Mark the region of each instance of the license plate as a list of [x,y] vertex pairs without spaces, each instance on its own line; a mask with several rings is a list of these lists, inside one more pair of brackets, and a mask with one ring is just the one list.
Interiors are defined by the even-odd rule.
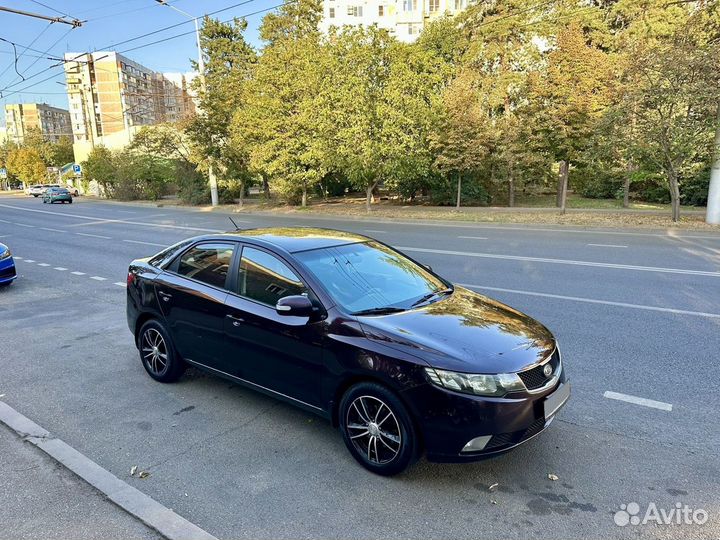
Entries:
[[544,402],[544,415],[546,420],[550,418],[563,406],[570,396],[570,384],[566,383],[552,394],[548,396]]

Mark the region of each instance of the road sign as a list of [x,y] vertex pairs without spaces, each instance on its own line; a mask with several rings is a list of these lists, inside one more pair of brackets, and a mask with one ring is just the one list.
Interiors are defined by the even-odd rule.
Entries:
[[77,176],[80,176],[82,171],[81,166],[78,164],[74,164],[73,167],[74,174]]
[[4,178],[3,179],[7,178],[7,169],[5,168],[0,168],[0,178]]

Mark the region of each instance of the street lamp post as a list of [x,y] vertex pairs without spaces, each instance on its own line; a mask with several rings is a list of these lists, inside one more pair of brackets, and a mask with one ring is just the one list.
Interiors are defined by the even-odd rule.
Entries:
[[[200,33],[199,29],[198,18],[172,5],[168,4],[166,0],[154,0],[158,3],[169,8],[193,20],[195,27],[197,50],[198,48],[198,67],[201,86],[201,90],[205,93],[206,89],[205,73],[205,65],[201,47]],[[212,159],[208,157],[208,173],[211,195],[211,203],[213,207],[219,205],[217,180],[213,170]]]

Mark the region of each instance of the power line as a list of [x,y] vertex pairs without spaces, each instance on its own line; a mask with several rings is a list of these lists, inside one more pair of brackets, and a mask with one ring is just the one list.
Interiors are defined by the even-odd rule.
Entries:
[[[45,54],[49,54],[49,52],[73,30],[75,30],[73,26],[64,33],[51,45],[42,53]],[[30,65],[23,69],[23,73],[25,73],[36,64],[41,57],[37,57]],[[10,82],[12,84],[16,81],[14,80]]]
[[[168,41],[174,39],[195,33],[194,29],[193,31],[186,32],[167,37],[159,40],[141,45],[118,52],[121,54]],[[287,0],[287,1],[273,6],[240,16],[239,18],[245,18],[276,9],[280,7],[298,2],[300,0]],[[229,20],[223,21],[224,24],[232,21],[230,18]],[[249,0],[243,3],[247,3],[256,0]]]
[[[27,50],[34,50],[29,48],[50,28],[52,22],[43,28],[43,29],[32,41],[29,46],[25,47],[5,39],[1,38],[2,40],[11,44],[15,52],[15,66],[17,72],[17,63]],[[0,74],[0,78],[9,70],[11,66],[7,66]],[[24,50],[18,55],[16,50],[16,46],[23,47]]]
[[[36,86],[61,74],[57,73],[33,83],[32,84],[3,95],[4,91],[12,86],[16,86],[19,83],[0,89],[0,99],[16,94],[21,93],[25,90]],[[235,18],[245,18],[276,9],[283,6],[293,4],[299,0],[287,0],[287,1],[276,5],[249,13],[237,16],[222,22],[226,23],[230,22]],[[188,20],[173,25],[114,44],[100,49],[108,49],[119,44],[127,43],[151,35],[191,22],[192,21]],[[194,29],[193,31],[175,35],[166,38],[128,49],[118,52],[121,54],[181,37],[195,33]],[[28,80],[57,67],[65,63],[76,61],[82,56],[90,53],[82,53],[71,59],[65,59],[49,67],[26,78]],[[227,10],[256,1],[258,0],[246,0],[227,7],[204,14],[199,17],[208,17]]]

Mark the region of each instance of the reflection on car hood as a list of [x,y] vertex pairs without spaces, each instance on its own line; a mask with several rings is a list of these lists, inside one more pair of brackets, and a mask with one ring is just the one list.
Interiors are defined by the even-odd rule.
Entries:
[[463,372],[482,373],[514,372],[530,366],[544,359],[555,349],[555,339],[548,329],[532,318],[501,303],[457,286],[454,293],[442,300],[423,307],[399,313],[380,316],[364,316],[358,318],[367,337],[419,357],[435,367]]

